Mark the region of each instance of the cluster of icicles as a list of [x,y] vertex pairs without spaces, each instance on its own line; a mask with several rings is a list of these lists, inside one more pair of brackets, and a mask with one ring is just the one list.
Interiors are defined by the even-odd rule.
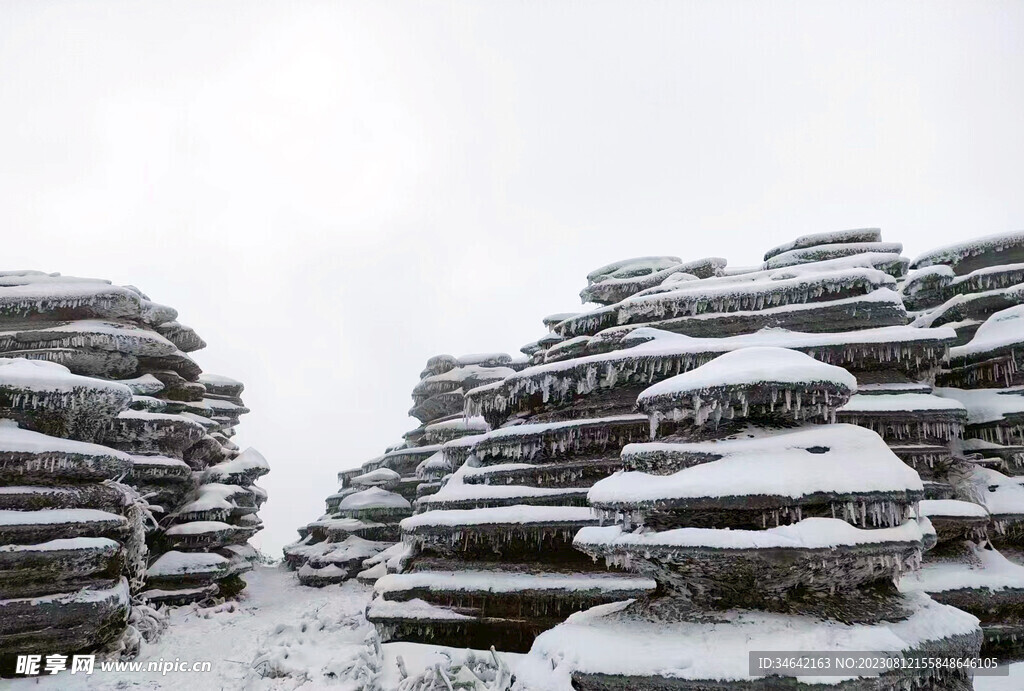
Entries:
[[[846,587],[845,582],[837,582],[834,570],[843,567],[848,573],[855,572],[870,574],[871,578],[862,578],[857,580],[865,581],[884,576],[897,583],[905,572],[912,573],[920,569],[923,557],[922,550],[918,548],[910,551],[908,555],[885,554],[881,555],[855,555],[851,553],[843,554],[843,558],[823,559],[819,562],[821,571],[831,573],[828,577],[818,577],[831,595],[835,595],[837,587]],[[672,564],[673,575],[678,576],[683,571],[682,564],[705,561],[706,557],[694,557],[703,548],[695,547],[680,548],[664,547],[659,549],[656,556],[651,549],[638,547],[634,550],[600,554],[607,567],[628,571],[641,572],[648,571],[648,567],[636,562],[657,563],[661,565]],[[815,583],[816,577],[811,570],[807,575],[807,584]],[[695,578],[686,582],[691,585],[700,584],[701,578]],[[778,588],[785,589],[788,584],[780,583]],[[705,570],[701,567],[697,570],[703,576]],[[708,551],[716,549],[709,546]],[[811,567],[809,562],[803,566]]]
[[912,422],[907,421],[899,422],[871,417],[861,417],[852,413],[843,413],[842,421],[869,429],[888,439],[909,439],[914,440],[922,438],[937,439],[948,441],[959,438],[962,434],[962,425],[958,422],[933,421],[923,420]]
[[955,278],[949,285],[947,289],[954,294],[966,294],[1000,289],[1017,286],[1024,282],[1024,263],[1010,266],[1002,266],[1000,271],[987,271]]
[[[94,388],[75,386],[69,391],[50,391],[26,393],[21,389],[15,389],[9,393],[12,407],[28,410],[35,410],[46,409],[53,410],[85,407],[87,402],[91,407],[95,407],[98,397],[103,395]],[[115,401],[119,398],[118,394],[112,393],[107,396]],[[121,408],[117,405],[111,405],[111,408]]]
[[656,297],[624,302],[619,306],[617,320],[620,325],[640,320],[659,320],[681,316],[694,316],[705,313],[726,313],[742,311],[759,311],[768,308],[807,303],[839,293],[869,292],[878,287],[877,282],[864,278],[852,280],[845,278],[841,281],[834,279],[817,279],[794,288],[780,289],[769,284],[756,293],[750,291],[715,297],[704,295],[676,295],[670,292]]
[[[114,334],[106,333],[90,332],[86,334],[77,333],[60,336],[55,338],[47,337],[45,343],[47,348],[89,348],[120,353],[131,353],[137,344],[146,341],[137,335],[129,333],[118,333]],[[5,352],[15,349],[11,347],[16,341],[14,337],[1,340]]]
[[[694,425],[703,425],[710,420],[716,425],[723,419],[730,420],[738,417],[748,418],[751,403],[744,388],[733,391],[721,390],[714,392],[718,397],[706,399],[702,396],[712,395],[708,389],[690,395],[689,406],[680,401],[679,407],[649,411],[652,439],[656,436],[660,424],[665,421],[681,422],[692,418]],[[781,400],[783,409],[797,420],[807,420],[819,417],[829,423],[835,422],[835,407],[831,402],[831,395],[826,389],[822,394],[817,391],[807,392],[786,388],[770,387],[771,396],[766,403],[754,404],[768,414],[774,413]],[[805,396],[809,398],[808,403],[803,400]]]
[[1024,360],[1024,353],[1017,349],[1012,349],[1008,357],[1001,359],[993,359],[969,368],[960,368],[951,370],[958,375],[958,382],[961,386],[974,387],[979,384],[1000,384],[1005,387],[1010,387],[1019,368],[1017,358]]
[[[882,500],[880,501],[834,501],[829,503],[832,518],[840,518],[849,523],[865,527],[890,528],[899,526],[909,518],[918,516],[918,504],[908,505],[901,502]],[[645,525],[647,518],[646,507],[640,506],[627,512],[617,509],[600,509],[596,511],[602,524],[612,524],[621,523],[624,531],[628,532]],[[785,506],[760,512],[762,528],[766,529],[795,523],[803,520],[803,507],[798,506]]]
[[[565,487],[573,485],[584,476],[586,469],[581,467],[564,468],[556,464],[544,464],[546,465],[533,467],[543,468],[543,473],[537,476],[535,483],[538,487],[550,486],[555,487]],[[465,479],[466,484],[500,485],[514,485],[523,484],[521,478],[514,476],[498,474],[503,470],[520,469],[516,466],[496,465],[487,467],[489,472],[478,475],[469,475]]]
[[[607,447],[612,435],[607,426],[568,426],[563,428],[516,439],[498,440],[489,443],[486,449],[477,448],[474,452],[477,457],[482,459],[492,457],[520,460],[533,458],[543,451],[552,456],[557,456],[588,447]],[[628,430],[623,430],[618,435],[624,444],[634,440]]]
[[413,545],[442,543],[453,547],[473,545],[487,545],[497,552],[501,552],[503,548],[516,542],[534,542],[536,550],[543,550],[546,543],[554,539],[569,543],[579,530],[578,526],[563,527],[540,524],[518,524],[513,527],[497,528],[482,526],[478,529],[458,529],[445,533],[436,534],[432,533],[418,534],[403,533],[403,540],[408,544]]
[[123,299],[133,299],[127,294],[109,295],[86,295],[75,297],[58,297],[28,298],[5,300],[2,306],[4,313],[10,316],[27,317],[33,314],[63,310],[76,310],[83,307],[96,307],[100,310],[106,311],[114,306]]
[[1009,444],[1024,444],[1024,424],[1016,424],[1014,425],[998,425],[991,427],[982,427],[972,431],[972,435],[986,442],[1002,445]]
[[[466,397],[466,416],[500,414],[518,410],[524,401],[540,392],[543,404],[565,403],[575,397],[587,395],[598,389],[609,389],[625,384],[646,385],[693,370],[715,359],[722,352],[705,352],[662,355],[645,355],[629,357],[627,350],[621,359],[594,363],[581,363],[552,372],[546,372],[532,376],[514,376],[496,386],[469,391]],[[852,362],[872,362],[898,364],[913,362],[916,369],[921,370],[922,356],[932,361],[943,358],[948,354],[948,346],[928,346],[923,348],[907,343],[883,344],[846,345],[840,348],[823,346],[803,349],[797,349],[826,364],[840,364]]]

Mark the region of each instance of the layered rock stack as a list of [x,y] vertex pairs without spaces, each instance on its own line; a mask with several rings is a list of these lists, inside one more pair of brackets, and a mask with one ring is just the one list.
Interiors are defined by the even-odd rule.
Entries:
[[489,429],[482,418],[464,419],[462,415],[465,392],[477,386],[503,379],[517,366],[507,354],[475,354],[458,358],[448,355],[430,357],[412,394],[414,405],[409,414],[421,422],[420,426],[406,434],[402,443],[387,449],[383,455],[364,463],[361,467],[338,473],[341,489],[326,499],[326,514],[299,530],[300,540],[284,548],[286,563],[296,570],[300,583],[319,587],[356,577],[365,582],[372,582],[392,569],[398,569],[407,550],[400,543],[399,520],[412,515],[415,500],[436,491],[455,466],[442,452],[443,445]]
[[[717,257],[684,264],[674,257],[650,257],[619,262],[590,273],[582,298],[603,304],[589,311],[544,319],[552,334],[523,348],[533,365],[497,383],[473,389],[466,397],[466,415],[483,417],[495,430],[447,444],[443,453],[467,461],[438,493],[420,500],[422,513],[402,523],[406,541],[417,550],[404,572],[380,580],[369,615],[386,638],[521,650],[540,632],[575,610],[627,595],[623,574],[593,573],[594,566],[579,563],[570,550],[570,533],[596,520],[583,509],[585,490],[620,467],[618,452],[624,444],[646,437],[647,419],[635,412],[636,395],[652,383],[695,368],[727,352],[760,344],[798,349],[828,363],[851,368],[878,382],[919,381],[941,362],[954,335],[951,329],[912,329],[896,289],[908,266],[897,244],[883,243],[876,229],[809,236],[772,251],[764,268],[731,270]],[[633,596],[654,584],[633,581]]]
[[0,651],[58,653],[95,648],[125,635],[132,595],[141,595],[153,602],[186,602],[216,594],[229,595],[245,585],[238,577],[256,555],[246,540],[261,527],[255,514],[266,495],[252,483],[269,468],[254,449],[240,454],[230,438],[245,408],[239,398],[241,383],[204,375],[187,353],[205,345],[193,331],[175,321],[175,310],[152,302],[136,288],[115,286],[105,281],[31,272],[0,272],[0,546]]
[[[897,458],[875,432],[847,424],[834,424],[836,409],[848,401],[858,385],[851,373],[795,351],[771,347],[752,347],[723,354],[712,362],[652,386],[638,395],[637,406],[649,416],[652,442],[627,446],[622,455],[626,471],[596,483],[587,496],[608,525],[584,528],[576,535],[575,546],[588,554],[653,577],[659,583],[656,595],[581,612],[538,638],[531,653],[533,673],[569,677],[574,689],[641,689],[780,688],[783,682],[749,674],[749,651],[786,649],[843,652],[875,649],[909,657],[975,656],[982,641],[976,618],[917,593],[899,594],[893,582],[919,564],[926,539],[914,511],[924,491],[919,475]],[[872,678],[850,673],[843,689],[972,688],[966,670],[903,669]],[[550,679],[535,688],[555,688]]]
[[[768,251],[758,267],[730,267],[718,257],[684,262],[676,257],[646,257],[618,262],[591,272],[580,296],[594,308],[546,317],[547,335],[523,347],[529,366],[512,366],[491,383],[466,379],[447,358],[432,359],[416,391],[414,412],[425,423],[400,446],[345,478],[391,468],[390,483],[418,480],[413,515],[400,522],[404,542],[363,565],[377,582],[368,616],[386,639],[519,651],[567,616],[584,624],[613,612],[604,604],[634,597],[641,603],[614,617],[617,625],[637,619],[641,634],[631,654],[642,660],[643,637],[668,620],[695,650],[706,617],[741,610],[739,617],[807,630],[806,644],[837,635],[836,641],[875,641],[888,621],[898,629],[894,650],[972,652],[980,639],[975,620],[941,605],[955,603],[983,620],[987,651],[1014,658],[1022,594],[1017,525],[1024,525],[1024,490],[1016,479],[1024,448],[1019,372],[1021,248],[1024,235],[990,238],[925,255],[910,273],[899,243],[884,242],[877,228],[809,235]],[[736,559],[671,562],[643,545],[596,547],[580,536],[609,534],[613,519],[621,536],[687,531],[754,532],[750,549],[780,550],[807,568],[787,577],[754,551]],[[758,461],[784,468],[800,466],[808,475],[798,494],[788,494],[761,473],[749,488],[741,472],[729,477],[730,494],[659,497],[651,504],[625,496],[605,506],[594,498],[624,477],[607,478],[625,465],[629,477],[685,475],[685,484],[650,479],[651,486],[676,488],[723,480],[712,468],[754,468]],[[742,367],[751,350],[803,374],[844,369],[845,389],[818,388],[815,379],[763,379],[751,386],[709,381]],[[640,395],[653,385],[696,371],[707,387],[663,410]],[[941,679],[910,674],[871,688],[958,688],[962,674]],[[575,648],[554,632],[539,640],[533,655],[573,658]],[[595,637],[573,630],[611,663],[629,658],[599,643],[615,626]],[[624,681],[595,670],[584,688],[620,688]],[[716,688],[695,665],[678,688]],[[653,666],[635,682],[663,689]],[[736,443],[735,460],[721,464],[715,450]],[[798,550],[833,556],[818,567]],[[328,501],[330,510],[357,487],[348,486]],[[607,564],[581,558],[580,547]],[[734,548],[696,543],[685,548]]]
[[1015,660],[1024,657],[1024,564],[1021,553],[1024,522],[1024,433],[1024,394],[1018,367],[1024,360],[1024,234],[1018,233],[983,238],[935,250],[918,257],[902,290],[908,306],[915,310],[915,324],[923,326],[939,325],[956,330],[956,344],[950,350],[949,359],[935,375],[935,394],[951,407],[959,408],[962,431],[949,441],[952,461],[937,468],[934,479],[943,492],[922,503],[921,511],[931,519],[938,536],[938,547],[929,553],[920,576],[902,581],[901,588],[927,592],[936,599],[972,613],[981,619],[985,635],[984,654]]
[[126,631],[131,604],[131,581],[138,585],[145,570],[145,543],[138,499],[132,489],[118,482],[130,473],[133,461],[128,454],[94,443],[118,413],[127,409],[133,395],[126,386],[71,374],[66,367],[54,363],[0,358],[0,502],[0,652],[6,655],[68,653],[111,643]]

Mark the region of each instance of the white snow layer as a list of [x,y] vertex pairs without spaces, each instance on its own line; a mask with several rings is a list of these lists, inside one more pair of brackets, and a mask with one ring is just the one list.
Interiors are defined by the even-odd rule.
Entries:
[[403,519],[400,524],[403,531],[409,531],[424,527],[452,527],[476,525],[519,525],[553,523],[573,523],[596,522],[596,517],[590,508],[582,507],[512,505],[514,506],[470,509],[434,510]]
[[589,545],[607,548],[623,547],[633,549],[642,549],[646,547],[700,548],[728,550],[746,550],[779,548],[802,549],[826,549],[848,546],[890,543],[921,543],[922,533],[916,520],[909,520],[894,528],[860,529],[840,519],[826,518],[807,518],[794,524],[761,530],[744,530],[697,528],[684,528],[647,532],[625,532],[621,526],[584,527],[576,535],[574,545]]
[[[805,616],[735,611],[717,613],[715,623],[691,622],[652,623],[616,616],[630,601],[599,606],[570,616],[566,622],[538,636],[527,659],[518,666],[519,689],[534,691],[571,691],[570,675],[574,671],[612,675],[660,676],[669,678],[735,681],[749,679],[748,652],[754,650],[843,651],[908,651],[947,636],[975,634],[978,626],[977,617],[935,602],[922,593],[907,595],[913,613],[905,620],[875,624],[848,624]],[[812,677],[800,677],[802,683],[836,685],[855,676]]]
[[817,382],[827,382],[852,392],[856,390],[857,382],[855,377],[843,368],[826,364],[798,351],[774,347],[752,347],[725,353],[708,363],[689,372],[680,374],[648,387],[638,397],[637,402],[649,401],[657,397],[683,395],[714,387],[729,386],[751,386],[765,382],[789,384],[811,384]]
[[963,389],[936,387],[934,393],[939,396],[956,400],[967,408],[967,424],[981,424],[1001,421],[1008,416],[1024,413],[1024,390],[1018,389]]
[[591,488],[587,498],[591,504],[632,504],[668,499],[754,495],[770,495],[796,498],[818,492],[851,493],[924,491],[918,473],[901,461],[878,435],[870,430],[850,424],[836,424],[825,426],[813,426],[795,431],[748,439],[733,439],[683,444],[657,443],[631,444],[624,448],[624,454],[648,451],[669,451],[719,455],[721,459],[687,468],[667,476],[634,471],[622,472],[599,481]]
[[411,509],[411,505],[405,498],[398,494],[377,487],[373,487],[347,496],[340,503],[338,508],[342,510],[351,509],[392,508]]
[[1024,305],[1016,305],[993,314],[981,325],[967,344],[950,348],[950,359],[962,358],[981,355],[995,351],[1002,348],[1017,347],[1024,345]]
[[105,446],[55,437],[20,428],[14,420],[0,419],[0,452],[35,454],[54,453],[117,458],[127,462],[131,461],[131,456],[125,453]]
[[970,551],[970,559],[965,561],[924,563],[920,571],[903,577],[898,585],[902,592],[922,592],[935,593],[965,589],[987,589],[993,591],[999,591],[1009,589],[1024,589],[1024,567],[1010,561],[996,550],[984,548],[972,543],[966,543]]

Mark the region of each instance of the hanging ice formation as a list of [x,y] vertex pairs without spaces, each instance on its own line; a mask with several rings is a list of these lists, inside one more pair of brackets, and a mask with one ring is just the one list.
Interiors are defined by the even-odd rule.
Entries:
[[240,451],[230,439],[244,408],[239,381],[203,374],[187,353],[206,345],[191,329],[177,322],[175,310],[151,301],[136,288],[112,285],[108,282],[27,271],[0,272],[0,590],[0,653],[70,653],[101,648],[131,652],[140,635],[130,624],[132,602],[181,603],[235,593],[246,585],[240,577],[256,555],[246,540],[261,527],[256,513],[266,496],[252,481],[269,470],[256,450]]

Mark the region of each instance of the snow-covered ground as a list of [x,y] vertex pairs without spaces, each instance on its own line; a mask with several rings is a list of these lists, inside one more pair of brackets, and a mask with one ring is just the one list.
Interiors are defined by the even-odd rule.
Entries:
[[[294,574],[280,567],[261,567],[246,576],[249,586],[242,601],[213,608],[180,607],[170,610],[169,625],[157,642],[145,645],[137,661],[144,668],[149,662],[211,662],[210,672],[101,671],[98,662],[92,675],[64,673],[3,681],[11,691],[160,689],[170,691],[281,691],[327,689],[334,691],[392,691],[401,688],[400,658],[411,677],[440,663],[451,673],[445,655],[461,664],[469,651],[409,643],[390,643],[377,647],[375,633],[362,616],[372,589],[354,582],[317,589],[299,586]],[[1024,686],[1024,663],[1012,664],[1009,677],[979,677],[975,682],[976,691],[1020,691]],[[523,656],[500,652],[500,658],[513,672]],[[405,688],[446,688],[442,685],[425,687],[417,686]],[[489,653],[476,655],[490,660]]]
[[[13,691],[140,689],[158,689],[170,691],[205,691],[241,689],[248,691],[281,691],[323,689],[337,691],[396,690],[402,678],[397,659],[401,657],[409,674],[415,675],[430,666],[445,662],[444,652],[460,662],[467,653],[437,646],[397,643],[376,647],[373,629],[362,616],[372,588],[353,582],[318,589],[299,586],[294,574],[280,567],[261,567],[246,576],[248,587],[240,602],[205,609],[188,606],[170,610],[169,625],[155,644],[145,644],[137,660],[144,667],[151,662],[212,662],[210,672],[101,671],[99,660],[92,675],[62,673],[1,682]],[[510,665],[520,656],[502,653],[502,659]]]

